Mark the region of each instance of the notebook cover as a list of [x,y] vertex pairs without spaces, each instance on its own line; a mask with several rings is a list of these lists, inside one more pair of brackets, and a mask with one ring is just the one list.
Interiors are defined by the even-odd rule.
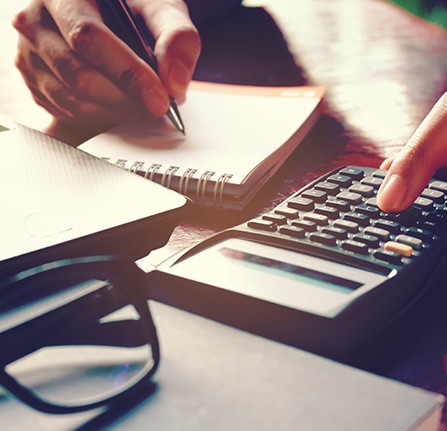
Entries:
[[94,411],[73,415],[46,415],[33,411],[17,401],[4,399],[0,404],[0,415],[3,427],[9,431],[33,430],[40,431],[92,430],[135,431],[157,430],[162,431],[348,431],[436,431],[439,425],[443,401],[442,396],[352,368],[279,343],[246,333],[195,315],[153,302],[151,307],[160,339],[162,354],[160,367],[153,379],[157,386],[155,393],[139,400],[122,400],[117,411],[103,412]]
[[38,262],[59,259],[66,256],[100,254],[125,253],[135,258],[145,256],[152,250],[165,244],[179,219],[187,201],[183,196],[54,139],[39,132],[17,124],[2,122],[6,127],[0,128],[0,148],[1,162],[0,177],[2,210],[0,216],[0,270],[5,271],[11,267],[34,265]]

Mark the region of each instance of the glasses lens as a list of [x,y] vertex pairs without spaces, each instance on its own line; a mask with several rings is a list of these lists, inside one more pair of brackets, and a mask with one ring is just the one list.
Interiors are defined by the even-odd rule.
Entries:
[[23,386],[29,389],[39,398],[54,405],[77,406],[100,402],[123,391],[145,377],[154,364],[147,323],[132,300],[126,295],[127,286],[109,280],[91,279],[83,282],[65,283],[62,290],[59,281],[54,283],[39,283],[21,287],[21,294],[16,296],[1,310],[0,325],[1,360],[6,372]]

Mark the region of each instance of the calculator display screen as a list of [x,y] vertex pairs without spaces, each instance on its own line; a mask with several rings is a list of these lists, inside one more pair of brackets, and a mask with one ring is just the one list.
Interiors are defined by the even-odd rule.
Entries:
[[341,288],[344,289],[355,290],[364,284],[356,281],[347,279],[336,275],[330,274],[302,266],[281,261],[271,258],[223,247],[218,251],[224,256],[244,262],[250,265],[258,266],[260,268],[269,268],[269,271],[276,271],[286,277],[290,277],[301,280],[316,286],[337,289]]
[[228,238],[179,260],[169,268],[170,273],[185,279],[274,303],[328,317],[333,317],[349,303],[384,281],[387,276],[369,271],[291,250],[237,238]]

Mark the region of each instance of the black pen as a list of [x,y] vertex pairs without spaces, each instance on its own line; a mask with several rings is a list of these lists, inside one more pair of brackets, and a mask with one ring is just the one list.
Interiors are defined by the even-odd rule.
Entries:
[[[106,25],[141,58],[159,75],[158,62],[155,56],[149,47],[139,30],[137,23],[133,14],[125,0],[96,0],[96,2]],[[170,95],[170,105],[166,115],[180,132],[185,133],[185,128],[183,123],[174,98]]]

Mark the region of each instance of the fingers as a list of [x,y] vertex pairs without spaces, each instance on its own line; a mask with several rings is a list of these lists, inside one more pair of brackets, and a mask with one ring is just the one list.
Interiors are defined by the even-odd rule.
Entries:
[[16,64],[32,93],[34,100],[57,118],[67,123],[72,122],[78,125],[93,125],[100,129],[119,122],[130,121],[141,117],[141,111],[136,104],[127,97],[118,87],[80,58],[75,56],[70,48],[62,37],[52,17],[41,0],[34,0],[29,6],[15,17],[13,24],[19,33],[18,53],[16,59]]
[[76,55],[95,67],[100,73],[106,76],[134,100],[138,101],[151,113],[156,116],[161,116],[167,111],[169,104],[169,99],[166,89],[156,73],[125,44],[110,31],[104,23],[100,14],[93,1],[83,0],[69,1],[45,0],[50,13],[54,18],[58,28],[67,44]]
[[187,9],[182,0],[134,0],[133,5],[141,10],[156,39],[155,51],[159,58],[160,77],[106,26],[94,0],[32,0],[28,7],[16,16],[13,24],[19,33],[19,48],[16,63],[37,102],[58,118],[67,121],[87,122],[101,124],[126,121],[148,113],[157,116],[164,116],[169,106],[169,94],[180,100],[183,99],[194,70],[200,51],[200,41],[197,31],[189,18]]
[[179,101],[184,99],[189,84],[192,78],[195,67],[200,54],[201,44],[199,35],[189,16],[188,10],[183,0],[162,1],[158,0],[136,0],[131,4],[139,10],[156,41],[154,51],[158,60],[160,76],[170,95]]
[[389,212],[402,210],[410,206],[427,184],[437,169],[447,165],[447,94],[444,94],[438,101],[408,142],[394,159],[388,159],[383,162],[382,166],[389,169],[386,177],[379,190],[377,198],[378,204],[383,211]]

